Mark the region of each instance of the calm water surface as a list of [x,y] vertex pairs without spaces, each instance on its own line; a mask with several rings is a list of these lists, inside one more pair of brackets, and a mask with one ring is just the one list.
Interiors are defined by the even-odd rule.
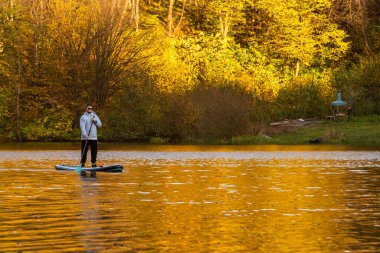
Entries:
[[0,148],[0,252],[18,251],[31,252],[202,252],[380,252],[380,148],[365,148],[317,146],[253,146],[233,147],[100,145],[99,158],[104,164],[120,163],[124,165],[125,172],[117,174],[98,173],[97,178],[81,178],[75,172],[55,171],[55,164],[68,164],[77,165],[80,155],[79,144],[67,144],[58,146],[30,145],[17,146],[3,144]]

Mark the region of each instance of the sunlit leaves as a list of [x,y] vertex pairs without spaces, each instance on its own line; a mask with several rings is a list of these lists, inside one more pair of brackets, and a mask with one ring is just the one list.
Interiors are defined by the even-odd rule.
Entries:
[[[11,9],[8,1],[0,1],[0,85],[7,88],[6,103],[1,105],[2,115],[13,116],[11,108],[18,101],[10,90],[21,87],[21,106],[28,109],[31,113],[21,122],[24,131],[37,136],[59,136],[54,131],[55,126],[66,127],[58,124],[59,119],[46,114],[56,112],[44,109],[61,105],[66,122],[71,120],[73,128],[82,105],[90,100],[105,110],[123,110],[118,96],[131,98],[138,92],[138,99],[130,101],[129,109],[117,116],[120,121],[133,114],[132,125],[143,135],[145,131],[157,133],[171,129],[170,123],[163,121],[170,117],[179,127],[176,117],[162,116],[173,112],[164,104],[171,104],[185,115],[193,115],[193,111],[187,108],[188,101],[175,100],[176,96],[186,96],[201,86],[218,89],[225,86],[237,87],[248,93],[263,105],[257,114],[270,118],[268,106],[275,102],[281,92],[283,103],[292,98],[292,92],[297,95],[297,85],[302,84],[307,92],[310,86],[317,92],[322,101],[331,95],[331,71],[341,64],[350,51],[350,38],[335,22],[342,19],[332,18],[331,11],[337,14],[330,0],[252,0],[204,0],[190,1],[186,0],[166,1],[155,0],[139,2],[139,14],[130,12],[128,2],[101,0],[13,0],[14,5]],[[371,22],[373,48],[380,44],[377,36],[376,16]],[[304,102],[300,97],[292,104]],[[172,25],[168,28],[169,15],[172,19]],[[147,123],[149,127],[133,125]],[[138,121],[143,116],[151,119]],[[158,103],[151,103],[151,99],[157,99]],[[296,109],[295,115],[302,109]],[[314,103],[309,108],[316,108]],[[371,6],[376,7],[371,0]],[[303,108],[301,103],[297,108]]]
[[186,62],[179,60],[179,56],[175,48],[175,41],[168,41],[164,50],[162,54],[152,57],[151,61],[154,67],[150,72],[154,78],[158,89],[165,92],[182,92],[190,90],[194,87],[195,83],[194,74],[194,70],[192,65],[187,65]]
[[254,5],[265,12],[271,20],[265,33],[262,41],[265,48],[271,50],[275,56],[284,59],[288,59],[294,62],[298,61],[307,66],[314,64],[325,64],[330,61],[336,62],[344,56],[348,49],[349,44],[345,41],[346,37],[345,33],[329,20],[327,15],[329,7],[331,3],[327,0],[285,1],[261,0],[257,0]]
[[223,43],[220,37],[206,35],[201,33],[196,37],[190,37],[185,39],[179,40],[176,46],[180,57],[180,60],[185,62],[190,67],[194,77],[199,80],[230,80],[234,78],[234,74],[241,67],[234,54],[235,54],[230,46]]

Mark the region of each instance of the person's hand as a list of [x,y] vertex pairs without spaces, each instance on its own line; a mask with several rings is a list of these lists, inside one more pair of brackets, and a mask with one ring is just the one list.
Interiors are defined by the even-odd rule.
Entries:
[[93,117],[92,120],[93,123],[96,123],[97,121],[95,117]]
[[89,136],[87,133],[85,136],[86,140],[88,140]]

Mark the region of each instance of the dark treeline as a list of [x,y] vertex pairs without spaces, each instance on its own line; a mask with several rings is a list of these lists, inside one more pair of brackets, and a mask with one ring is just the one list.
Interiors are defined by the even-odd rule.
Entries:
[[123,141],[190,141],[200,139],[227,139],[238,136],[262,134],[267,122],[288,118],[323,118],[332,112],[329,105],[336,97],[337,90],[342,90],[344,98],[354,109],[355,115],[380,113],[380,3],[376,0],[306,0],[302,1],[262,0],[203,0],[199,1],[173,0],[0,0],[0,141],[36,141],[73,140],[78,138],[79,118],[88,102],[92,103],[105,125],[100,137],[104,140]]

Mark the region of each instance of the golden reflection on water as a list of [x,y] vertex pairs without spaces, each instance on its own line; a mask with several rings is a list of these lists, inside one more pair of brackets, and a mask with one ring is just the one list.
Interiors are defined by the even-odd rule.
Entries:
[[243,151],[203,149],[191,150],[112,150],[100,152],[100,159],[105,163],[123,163],[126,172],[119,174],[98,173],[98,178],[81,178],[75,173],[54,170],[54,164],[76,164],[77,151],[42,150],[0,151],[0,252],[14,251],[37,252],[66,251],[70,252],[85,251],[126,252],[130,251],[159,252],[378,252],[380,245],[379,241],[380,213],[379,201],[380,179],[379,173],[380,163],[378,151],[340,151],[336,152],[314,151],[291,152],[287,151]]

